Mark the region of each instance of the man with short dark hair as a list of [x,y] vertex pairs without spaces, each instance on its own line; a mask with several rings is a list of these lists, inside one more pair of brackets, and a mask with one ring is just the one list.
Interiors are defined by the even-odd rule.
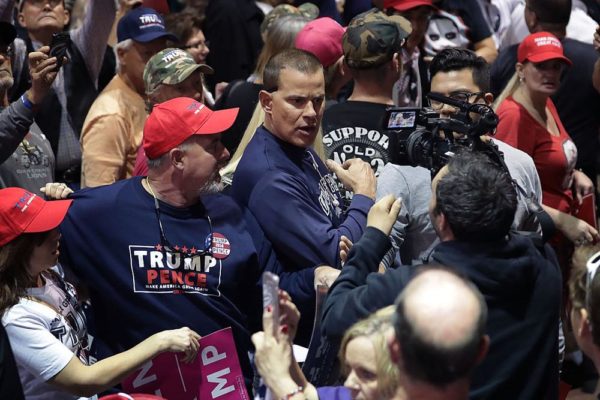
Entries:
[[[548,246],[537,248],[529,238],[509,232],[517,205],[517,194],[512,179],[505,169],[483,153],[466,150],[457,153],[432,181],[432,196],[429,208],[430,219],[441,241],[435,248],[429,261],[454,268],[473,282],[485,297],[489,311],[486,333],[490,336],[491,342],[488,355],[474,371],[470,394],[471,398],[524,399],[556,398],[558,394],[558,334],[561,293],[561,275],[553,252]],[[419,267],[407,266],[381,274],[370,274],[377,271],[379,261],[389,248],[389,239],[382,233],[373,239],[371,231],[370,242],[355,243],[342,272],[330,290],[325,304],[322,323],[324,334],[338,339],[351,324],[380,308],[389,305]]]
[[245,150],[235,173],[231,192],[233,197],[252,212],[265,232],[285,270],[277,271],[281,276],[281,287],[289,292],[303,315],[298,338],[302,342],[307,344],[312,328],[315,300],[315,285],[319,283],[331,284],[338,274],[341,263],[339,255],[339,242],[343,235],[354,241],[358,240],[364,229],[369,208],[373,205],[375,190],[375,177],[369,165],[358,159],[348,160],[342,165],[331,162],[328,166],[337,174],[338,178],[354,192],[355,196],[346,212],[342,212],[340,195],[333,178],[319,157],[312,148],[320,126],[325,98],[323,67],[314,55],[298,49],[290,49],[277,54],[266,65],[263,78],[265,90],[260,91],[260,102],[265,114],[264,126],[259,127]]
[[485,333],[487,318],[487,306],[479,290],[471,283],[450,270],[439,267],[426,267],[412,279],[401,293],[395,303],[396,309],[393,322],[395,334],[389,340],[391,358],[398,366],[400,374],[400,384],[406,393],[407,400],[420,399],[437,400],[464,400],[468,399],[471,375],[477,364],[483,360],[489,347],[489,338]]
[[[571,60],[572,64],[562,75],[560,88],[552,97],[562,123],[577,147],[578,154],[576,167],[581,169],[589,177],[597,177],[597,156],[600,151],[600,142],[598,138],[598,129],[600,125],[600,63],[597,53],[591,44],[582,42],[566,37],[566,29],[570,19],[572,0],[526,0],[525,19],[529,32],[534,33],[545,31],[553,34],[561,41],[564,51],[564,56]],[[503,50],[492,66],[491,74],[492,82],[492,91],[496,96],[501,92],[515,72],[518,43]]]
[[128,12],[117,24],[117,33],[118,43],[114,46],[117,59],[117,74],[93,103],[86,117],[81,135],[82,166],[81,187],[92,187],[109,184],[132,176],[137,152],[142,140],[142,132],[147,113],[145,109],[143,71],[147,62],[152,56],[165,48],[167,39],[176,40],[174,35],[166,31],[163,18],[153,9],[144,7],[137,7]]

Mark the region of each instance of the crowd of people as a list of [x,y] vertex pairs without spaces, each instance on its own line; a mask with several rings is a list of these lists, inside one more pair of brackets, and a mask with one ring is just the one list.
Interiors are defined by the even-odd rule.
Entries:
[[[174,353],[180,375],[156,373],[157,385],[148,393],[156,398],[175,384],[192,385],[192,398],[208,392],[202,385],[217,384],[212,396],[231,398],[402,400],[433,399],[564,399],[578,391],[595,396],[600,366],[600,239],[596,209],[600,116],[600,6],[592,0],[313,0],[0,0],[0,399],[44,399],[111,398],[130,388],[165,353]],[[205,366],[224,359],[229,367],[205,377]],[[181,373],[180,361],[201,372],[193,379]],[[215,336],[234,356],[202,341]]]

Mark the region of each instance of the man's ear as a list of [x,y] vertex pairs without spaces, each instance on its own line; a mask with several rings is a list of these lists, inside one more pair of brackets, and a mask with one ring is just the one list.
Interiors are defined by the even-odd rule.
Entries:
[[524,14],[524,19],[529,32],[534,32],[535,28],[538,24],[538,19],[536,14],[530,9],[526,6],[525,5]]
[[176,147],[176,148],[170,150],[169,153],[169,160],[170,162],[176,169],[181,170],[184,168],[184,160],[185,152],[180,149],[181,148]]
[[494,97],[492,93],[488,92],[486,93],[485,93],[483,97],[487,105],[491,105],[493,103],[494,99]]
[[26,26],[25,18],[22,12],[19,12],[17,16],[18,23],[24,28],[27,29],[27,24]]
[[396,52],[398,53],[394,53],[392,60],[393,65],[396,72],[398,76],[402,75],[402,73],[403,65],[401,61],[401,57],[400,52]]
[[389,328],[386,332],[386,340],[388,347],[390,355],[391,360],[394,365],[398,365],[401,359],[401,351],[400,344],[397,339],[393,328]]
[[342,55],[334,64],[334,69],[335,67],[339,75],[344,76],[348,74],[349,72],[348,68],[344,60],[344,56]]
[[67,26],[69,24],[70,20],[70,11],[66,9],[64,9],[64,26]]
[[118,60],[118,64],[121,69],[122,72],[123,68],[123,67],[127,67],[126,54],[130,50],[119,47],[117,47],[116,52]]
[[272,113],[272,98],[273,94],[268,92],[262,89],[259,93],[259,100],[262,108],[265,113],[266,114],[271,115]]

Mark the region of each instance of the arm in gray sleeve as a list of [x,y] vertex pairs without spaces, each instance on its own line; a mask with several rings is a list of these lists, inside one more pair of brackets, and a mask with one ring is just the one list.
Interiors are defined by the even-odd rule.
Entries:
[[[429,252],[428,250],[436,240],[436,234],[429,217],[429,204],[431,196],[431,182],[430,173],[427,169],[420,167],[402,166],[391,164],[387,164],[382,171],[378,179],[377,199],[389,194],[402,199],[402,207],[390,235],[393,247],[397,249],[404,264],[421,264],[420,260]],[[394,260],[393,256],[387,255],[383,262],[389,262]]]
[[90,0],[87,4],[87,8],[85,18],[81,26],[77,29],[71,32],[71,39],[82,55],[91,78],[96,86],[99,75],[109,36],[116,14],[116,4],[114,0]]
[[400,212],[396,221],[393,226],[390,236],[392,247],[386,254],[382,261],[386,268],[391,268],[404,240],[406,231],[405,230],[408,224],[407,213],[407,201],[409,201],[409,196],[406,196],[408,190],[408,186],[397,165],[391,164],[387,164],[383,169],[378,179],[377,184],[376,199],[377,201],[389,194],[402,198],[402,204]]
[[17,148],[19,144],[29,131],[30,127],[33,122],[34,113],[24,105],[20,99],[11,104],[0,113],[0,164],[8,159]]

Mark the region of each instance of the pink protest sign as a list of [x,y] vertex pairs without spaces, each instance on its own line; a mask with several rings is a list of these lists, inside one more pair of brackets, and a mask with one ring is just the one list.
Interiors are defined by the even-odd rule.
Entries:
[[164,353],[146,363],[123,381],[122,386],[126,392],[149,393],[161,396],[167,399],[182,400],[212,399],[227,400],[249,400],[245,385],[230,327],[203,337],[200,341],[200,350],[194,363],[186,364],[181,361],[183,354]]

